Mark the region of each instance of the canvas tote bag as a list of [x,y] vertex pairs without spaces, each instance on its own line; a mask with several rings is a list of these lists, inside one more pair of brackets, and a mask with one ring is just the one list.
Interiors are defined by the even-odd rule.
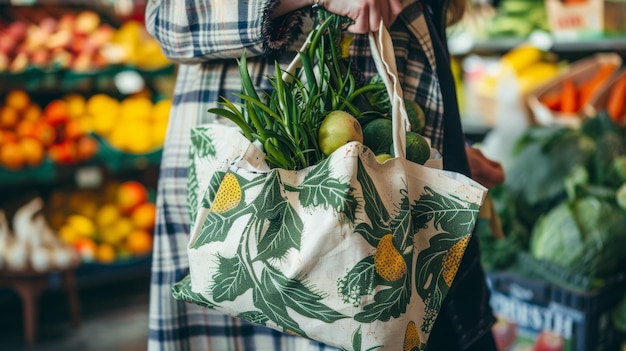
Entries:
[[264,154],[234,127],[217,124],[201,125],[192,130],[191,164],[189,172],[189,200],[193,225],[188,246],[190,274],[172,287],[174,297],[291,334],[296,334],[347,350],[422,350],[445,297],[454,278],[473,229],[486,189],[463,175],[412,163],[405,158],[405,133],[408,122],[396,69],[391,39],[385,27],[378,32],[370,34],[370,43],[378,71],[384,79],[392,101],[395,157],[381,164],[367,147],[357,142],[348,143],[318,164],[299,171],[269,168],[264,160]]

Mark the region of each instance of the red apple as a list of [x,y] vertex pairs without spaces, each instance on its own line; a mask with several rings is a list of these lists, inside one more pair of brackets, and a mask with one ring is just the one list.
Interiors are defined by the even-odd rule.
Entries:
[[124,213],[130,213],[138,206],[144,203],[148,200],[148,194],[147,190],[144,185],[136,181],[127,181],[119,185],[116,194],[116,203],[120,210]]
[[553,332],[551,331],[545,330],[540,333],[535,341],[534,351],[564,351],[564,342],[563,337],[559,334]]
[[58,23],[56,19],[52,17],[44,17],[39,23],[39,28],[49,34],[56,32],[58,28]]
[[17,46],[17,41],[14,37],[7,35],[0,35],[0,53],[10,54],[11,52],[15,51],[15,50]]
[[71,164],[77,161],[77,152],[76,147],[74,142],[69,140],[64,141],[56,144],[51,145],[48,149],[48,154],[51,159],[60,164]]
[[503,351],[507,349],[514,344],[517,337],[517,328],[515,323],[511,321],[498,317],[497,322],[493,325],[492,330],[493,334],[498,350]]
[[7,29],[7,35],[8,35],[14,38],[18,42],[23,40],[26,36],[27,29],[27,25],[23,22],[19,21],[16,21],[11,23]]

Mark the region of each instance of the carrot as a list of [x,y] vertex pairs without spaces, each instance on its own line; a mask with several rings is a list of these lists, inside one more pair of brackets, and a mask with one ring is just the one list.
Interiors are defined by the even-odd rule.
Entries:
[[615,66],[609,63],[605,63],[600,67],[595,75],[589,80],[585,82],[579,87],[580,95],[580,100],[581,106],[585,106],[611,76],[611,75],[615,70]]
[[607,104],[607,111],[613,120],[619,121],[626,111],[625,112],[626,89],[626,72],[619,77],[619,78],[612,87]]
[[545,106],[551,110],[555,111],[559,111],[561,106],[561,93],[559,92],[553,92],[555,93],[550,93],[543,96],[539,98],[539,101]]
[[561,112],[566,113],[573,113],[577,112],[578,108],[577,99],[577,90],[574,81],[570,78],[566,78],[563,82],[563,86],[561,102]]

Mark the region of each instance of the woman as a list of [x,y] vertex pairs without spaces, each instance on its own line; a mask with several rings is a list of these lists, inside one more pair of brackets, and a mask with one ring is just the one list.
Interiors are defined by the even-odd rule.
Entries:
[[[470,164],[474,178],[486,187],[501,182],[503,177],[500,166],[486,159],[476,149],[466,153],[452,78],[449,69],[444,33],[448,15],[453,20],[462,13],[462,3],[448,5],[443,2],[424,3],[413,0],[199,0],[192,1],[154,0],[147,3],[147,28],[159,41],[165,54],[180,64],[169,128],[163,155],[157,201],[158,214],[154,245],[151,296],[149,350],[318,350],[331,348],[302,338],[291,336],[172,299],[170,287],[188,273],[186,248],[190,223],[186,203],[186,176],[190,129],[195,125],[214,121],[215,117],[206,112],[223,96],[234,99],[233,93],[240,92],[240,80],[236,60],[246,49],[250,74],[259,89],[270,89],[266,76],[274,73],[273,57],[277,57],[284,67],[294,56],[311,24],[311,7],[322,6],[332,12],[352,18],[356,22],[348,29],[354,36],[350,49],[350,56],[367,79],[376,73],[375,67],[369,56],[369,43],[365,33],[376,30],[381,22],[388,27],[394,40],[399,74],[405,97],[414,99],[423,107],[426,117],[425,135],[443,155],[446,169],[470,175]],[[493,317],[489,308],[484,276],[479,264],[477,242],[471,240],[457,277],[432,332],[428,347],[433,350],[453,350],[460,349],[495,350],[490,331]]]

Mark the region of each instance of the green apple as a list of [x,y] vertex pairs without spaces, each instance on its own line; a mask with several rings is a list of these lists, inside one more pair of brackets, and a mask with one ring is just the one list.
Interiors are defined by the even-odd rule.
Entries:
[[357,119],[345,111],[336,111],[331,111],[324,119],[321,124],[318,136],[318,140],[321,151],[327,156],[340,147],[351,141],[357,141],[363,143],[363,135],[361,126]]

